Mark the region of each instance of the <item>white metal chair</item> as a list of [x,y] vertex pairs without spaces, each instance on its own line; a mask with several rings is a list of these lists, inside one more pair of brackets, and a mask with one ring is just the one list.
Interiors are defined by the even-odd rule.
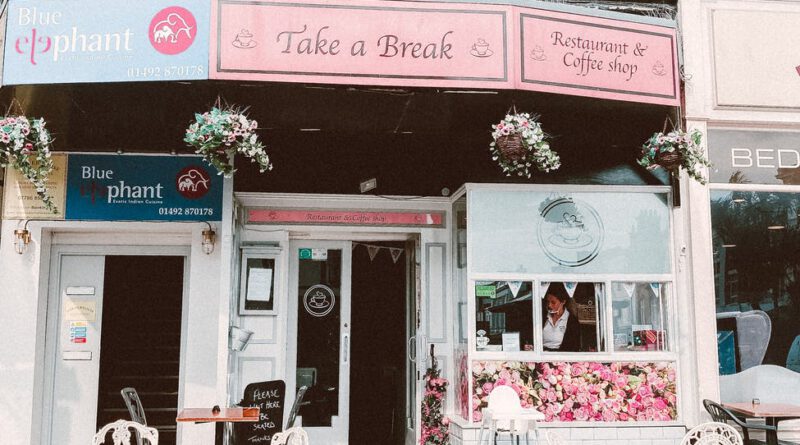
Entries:
[[743,445],[743,440],[735,428],[727,424],[718,422],[709,422],[698,425],[687,432],[681,441],[681,445]]
[[566,440],[554,431],[548,429],[545,433],[546,440],[548,445],[565,445],[567,444]]
[[306,432],[301,427],[293,427],[281,432],[273,434],[271,445],[309,445],[309,440]]
[[148,440],[151,445],[158,445],[158,431],[154,428],[148,427],[136,422],[128,421],[121,419],[103,426],[96,434],[93,439],[92,445],[96,445],[105,444],[105,438],[109,431],[113,430],[112,435],[113,445],[131,445],[131,429],[137,432],[140,437]]
[[489,395],[488,407],[483,410],[483,419],[479,435],[479,444],[483,444],[483,435],[484,429],[489,429],[489,443],[497,444],[497,434],[509,434],[519,445],[519,438],[524,435],[527,445],[529,441],[528,433],[531,429],[535,429],[535,420],[544,420],[544,415],[536,410],[524,410],[521,406],[519,396],[510,386],[499,386],[494,388]]

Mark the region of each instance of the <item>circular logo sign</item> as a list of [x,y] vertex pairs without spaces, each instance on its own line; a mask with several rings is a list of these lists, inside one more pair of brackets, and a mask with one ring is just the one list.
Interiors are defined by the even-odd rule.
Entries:
[[329,314],[333,309],[335,305],[335,295],[332,289],[324,285],[319,284],[310,287],[305,293],[303,299],[303,303],[306,310],[310,315],[317,317],[323,317]]
[[539,244],[546,255],[560,265],[574,267],[585,265],[593,260],[598,254],[603,243],[604,233],[602,221],[594,208],[585,202],[568,198],[559,198],[548,202],[541,207],[541,218],[537,232]]
[[158,52],[168,55],[173,55],[181,53],[190,47],[194,41],[197,34],[197,23],[192,13],[186,9],[178,6],[171,6],[160,11],[152,18],[148,32],[148,36],[152,45]]
[[203,196],[209,191],[211,184],[211,178],[208,172],[202,168],[197,166],[189,166],[180,171],[176,177],[176,189],[181,195],[188,199],[197,199]]

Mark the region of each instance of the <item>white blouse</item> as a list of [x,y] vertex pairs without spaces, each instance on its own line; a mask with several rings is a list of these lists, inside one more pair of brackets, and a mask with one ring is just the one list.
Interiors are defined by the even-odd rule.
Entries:
[[564,337],[567,326],[568,319],[570,315],[569,311],[565,310],[563,315],[553,325],[552,318],[548,315],[543,329],[543,347],[551,349],[557,349],[560,347]]

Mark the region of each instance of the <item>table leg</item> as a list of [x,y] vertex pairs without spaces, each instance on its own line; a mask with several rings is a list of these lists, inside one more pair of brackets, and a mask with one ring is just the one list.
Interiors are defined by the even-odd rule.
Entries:
[[215,425],[215,445],[223,445],[224,431],[224,426],[223,422],[216,422]]
[[777,426],[778,422],[776,418],[772,417],[766,417],[766,425],[777,427],[774,431],[769,431],[771,430],[766,431],[766,441],[768,445],[778,445]]

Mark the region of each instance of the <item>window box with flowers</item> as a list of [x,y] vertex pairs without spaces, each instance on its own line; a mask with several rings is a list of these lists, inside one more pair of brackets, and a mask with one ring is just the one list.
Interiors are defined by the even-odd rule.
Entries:
[[47,210],[56,213],[57,209],[47,189],[47,180],[53,170],[54,165],[51,155],[51,147],[52,139],[48,131],[45,127],[45,121],[41,118],[29,118],[22,115],[16,116],[6,116],[0,119],[0,167],[15,169],[33,185],[37,194],[44,204]]
[[234,107],[227,107],[215,106],[210,111],[200,114],[195,114],[195,122],[190,124],[186,131],[184,141],[195,149],[195,153],[202,155],[205,161],[217,168],[219,173],[227,177],[232,177],[236,170],[233,165],[234,156],[238,153],[248,158],[254,163],[258,164],[261,173],[273,169],[263,143],[259,141],[258,136],[255,132],[257,128],[257,121],[248,118],[244,110]]

